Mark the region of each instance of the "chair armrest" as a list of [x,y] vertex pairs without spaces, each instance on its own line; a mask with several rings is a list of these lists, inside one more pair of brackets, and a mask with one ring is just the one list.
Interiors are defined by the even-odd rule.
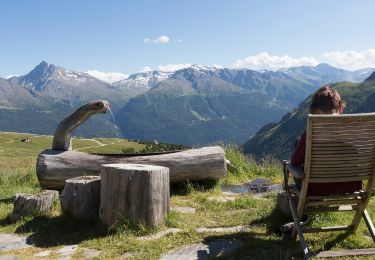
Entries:
[[290,162],[289,161],[285,161],[285,166],[289,173],[291,173],[293,177],[294,177],[298,179],[303,179],[305,175],[303,171],[302,171],[297,167],[292,166]]

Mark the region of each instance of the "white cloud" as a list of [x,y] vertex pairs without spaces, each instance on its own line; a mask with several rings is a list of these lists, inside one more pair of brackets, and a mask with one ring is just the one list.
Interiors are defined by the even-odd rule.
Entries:
[[148,38],[144,38],[144,43],[150,43],[163,44],[170,42],[170,38],[168,36],[164,35],[163,35],[159,37],[153,40],[152,40]]
[[148,66],[146,66],[142,68],[139,72],[142,72],[140,73],[144,72],[148,72],[152,71],[152,68]]
[[312,66],[319,64],[319,62],[316,58],[312,57],[307,57],[295,58],[287,55],[279,56],[272,56],[266,52],[262,52],[254,56],[249,56],[244,59],[240,59],[236,60],[234,64],[232,64],[232,68],[246,68],[258,70],[264,69],[275,70],[279,69],[305,65]]
[[168,36],[164,35],[161,36],[155,40],[153,41],[156,43],[167,43],[171,40],[170,39]]
[[86,73],[101,80],[109,83],[113,83],[113,82],[128,78],[130,76],[128,75],[123,73],[115,72],[107,72],[109,73],[99,71],[94,69],[95,70],[90,70],[86,71]]
[[335,51],[322,54],[321,56],[324,60],[326,62],[330,64],[341,68],[354,70],[359,69],[370,67],[375,67],[375,49],[366,49],[368,50],[360,51],[349,50],[345,51]]
[[162,65],[158,65],[158,69],[159,71],[168,72],[172,72],[182,69],[190,67],[192,64],[187,63],[185,64],[170,64]]

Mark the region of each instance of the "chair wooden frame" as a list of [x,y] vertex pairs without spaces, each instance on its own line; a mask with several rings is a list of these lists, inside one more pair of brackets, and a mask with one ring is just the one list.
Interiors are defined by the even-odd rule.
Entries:
[[[375,229],[366,209],[375,184],[375,113],[364,113],[362,114],[327,115],[308,115],[307,121],[305,162],[303,171],[291,165],[289,161],[284,161],[284,185],[294,221],[291,237],[295,239],[298,234],[305,259],[311,258],[312,254],[306,244],[303,233],[349,230],[353,232],[357,229],[362,216],[375,243]],[[341,226],[303,229],[300,223],[303,213],[334,212],[337,211],[355,211],[351,225]],[[318,196],[308,196],[308,190],[309,183],[325,183],[359,181],[367,180],[366,188],[350,194]],[[302,180],[301,190],[296,192],[289,183],[289,175]],[[298,205],[295,205],[292,199],[293,194],[298,196]]]

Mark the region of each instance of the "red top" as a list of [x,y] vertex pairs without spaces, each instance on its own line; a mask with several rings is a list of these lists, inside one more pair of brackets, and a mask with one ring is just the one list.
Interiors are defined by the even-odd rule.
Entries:
[[[335,195],[348,193],[352,193],[362,189],[362,181],[352,181],[350,182],[324,183],[310,183],[308,187],[308,194],[313,196],[330,195]],[[306,129],[301,136],[299,140],[295,150],[291,158],[291,164],[296,167],[300,167],[303,168],[305,158],[306,140]]]

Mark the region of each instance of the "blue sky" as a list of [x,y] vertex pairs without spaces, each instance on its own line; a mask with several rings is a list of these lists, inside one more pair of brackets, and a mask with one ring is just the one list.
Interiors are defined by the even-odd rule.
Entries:
[[310,1],[244,1],[236,0],[226,1],[200,0],[178,1],[167,0],[151,1],[73,0],[55,1],[33,0],[1,0],[0,8],[0,76],[5,77],[12,74],[25,74],[42,60],[70,69],[80,71],[96,70],[102,72],[118,72],[129,74],[150,68],[157,69],[170,70],[190,64],[217,65],[236,68],[243,67],[255,69],[277,69],[281,67],[316,64],[320,62],[328,62],[335,66],[351,69],[375,66],[375,17],[372,13],[375,9],[375,1],[318,0]]

